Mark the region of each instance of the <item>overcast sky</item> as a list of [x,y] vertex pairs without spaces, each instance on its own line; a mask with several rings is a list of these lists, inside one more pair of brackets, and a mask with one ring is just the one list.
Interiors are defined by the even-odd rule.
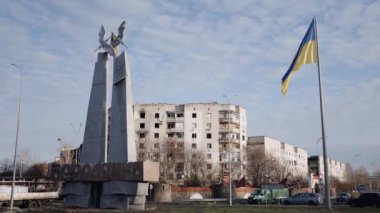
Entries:
[[24,92],[20,131],[20,147],[29,150],[41,160],[51,162],[58,153],[59,143],[56,138],[76,146],[80,144],[83,134],[94,66],[97,55],[94,51],[98,45],[98,31],[103,24],[107,32],[114,31],[124,19],[127,23],[125,41],[128,46],[127,52],[131,64],[133,97],[135,103],[172,103],[179,104],[199,102],[213,102],[226,103],[223,94],[229,96],[230,102],[246,107],[248,116],[248,136],[266,135],[305,149],[311,154],[317,154],[317,141],[321,136],[319,97],[316,64],[303,66],[291,79],[287,97],[281,94],[281,79],[288,67],[313,17],[317,17],[321,67],[325,102],[325,115],[328,155],[332,159],[352,163],[354,154],[362,154],[356,160],[355,166],[363,165],[368,168],[379,165],[380,157],[380,69],[380,1],[280,1],[228,1],[124,1],[22,1],[2,0],[0,4],[0,74],[0,158],[12,157],[14,148],[20,76],[11,63],[22,64],[24,73]]

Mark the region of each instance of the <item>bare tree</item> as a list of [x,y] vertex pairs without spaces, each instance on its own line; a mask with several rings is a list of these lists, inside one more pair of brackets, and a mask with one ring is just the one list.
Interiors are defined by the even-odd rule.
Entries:
[[331,187],[336,189],[336,191],[337,193],[342,192],[348,192],[352,190],[354,186],[353,181],[349,180],[350,181],[343,181],[339,180],[339,178],[333,176],[329,179],[331,179]]
[[[186,179],[189,180],[194,180],[198,179],[199,181],[199,185],[204,185],[207,180],[207,175],[209,174],[207,171],[207,163],[205,154],[203,151],[194,149],[192,148],[186,148],[185,150],[185,154],[184,169],[183,171]],[[196,184],[190,184],[193,185],[198,185]]]
[[19,149],[17,153],[17,154],[16,173],[19,174],[19,175],[21,179],[22,175],[35,161],[31,155],[28,149],[24,147],[24,148]]
[[252,180],[254,186],[258,186],[263,183],[272,182],[278,182],[285,178],[289,172],[289,168],[286,164],[280,163],[278,159],[270,155],[265,153],[263,149],[248,149],[247,152],[247,167],[248,179]]
[[3,176],[11,176],[13,171],[13,160],[12,160],[9,158],[4,158],[4,159],[0,161],[0,175]]
[[366,168],[367,167],[361,166],[355,171],[355,175],[357,186],[362,185],[370,186],[369,185],[369,173]]
[[174,181],[176,179],[176,175],[174,175],[174,174],[180,173],[183,168],[184,160],[184,149],[183,142],[178,141],[174,138],[166,138],[163,143],[162,146],[162,153],[160,165],[161,172],[162,176],[165,180],[169,180],[169,179]]
[[36,163],[32,165],[25,171],[25,175],[29,177],[38,178],[43,178],[47,177],[48,171],[48,164],[46,163]]

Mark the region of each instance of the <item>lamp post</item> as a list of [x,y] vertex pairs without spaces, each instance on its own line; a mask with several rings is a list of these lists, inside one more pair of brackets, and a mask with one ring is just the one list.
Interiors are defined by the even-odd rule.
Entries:
[[229,100],[227,96],[225,95],[222,96],[225,97],[227,102],[228,124],[228,155],[229,173],[229,205],[232,206],[232,179],[231,175],[232,171],[231,164],[231,136],[230,127],[231,119],[229,107]]
[[[319,156],[319,149],[318,145],[320,145],[318,143],[324,138],[322,137],[318,138],[318,140],[316,141],[317,147],[317,156]],[[326,135],[326,140],[328,138]]]
[[19,70],[20,74],[20,87],[19,102],[17,118],[16,136],[15,147],[13,165],[13,174],[12,183],[11,194],[10,209],[13,210],[14,196],[15,181],[16,171],[17,150],[18,145],[19,129],[20,116],[21,110],[22,100],[23,82],[23,76],[22,69],[22,65],[12,64],[14,63],[10,64],[15,67]]
[[355,167],[355,160],[356,158],[361,156],[361,154],[357,154],[353,156],[353,170],[354,184],[354,191],[356,191],[357,186],[356,185],[356,181],[355,172],[356,174]]
[[[70,125],[73,129],[76,135],[76,139],[75,140],[76,142],[80,142],[79,139],[79,135],[81,128],[81,123],[79,123],[79,127],[77,129],[76,126],[72,123],[70,123]],[[78,164],[78,148],[76,148],[75,151],[75,163]]]
[[322,138],[321,136],[320,138],[318,138],[317,142],[316,140],[317,148],[317,156],[319,156],[319,151],[318,144],[320,140],[321,142]]

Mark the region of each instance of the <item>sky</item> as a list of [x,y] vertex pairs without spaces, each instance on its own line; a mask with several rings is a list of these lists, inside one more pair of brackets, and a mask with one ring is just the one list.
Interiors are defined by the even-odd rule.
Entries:
[[94,66],[98,54],[94,51],[98,46],[98,34],[101,24],[105,27],[107,35],[116,30],[124,19],[127,23],[124,41],[131,66],[133,101],[137,103],[172,103],[177,104],[207,102],[226,103],[225,94],[230,102],[247,108],[247,120],[248,136],[265,135],[305,149],[312,155],[322,151],[322,142],[317,142],[321,135],[321,122],[319,100],[317,66],[313,64],[303,66],[293,77],[290,83],[287,96],[281,95],[281,79],[288,67],[313,17],[317,17],[318,36],[324,105],[327,151],[328,157],[343,162],[353,163],[356,154],[354,167],[362,165],[370,169],[380,165],[380,100],[379,96],[380,88],[380,1],[334,1],[330,0],[312,1],[279,1],[228,0],[182,1],[151,0],[131,1],[127,0],[113,1],[57,1],[24,1],[0,0],[0,74],[0,159],[13,156],[16,132],[17,113],[20,89],[20,73],[11,63],[22,65],[24,90],[20,123],[19,147],[30,151],[39,161],[52,161],[58,154],[58,149],[63,142],[78,147],[83,136]]

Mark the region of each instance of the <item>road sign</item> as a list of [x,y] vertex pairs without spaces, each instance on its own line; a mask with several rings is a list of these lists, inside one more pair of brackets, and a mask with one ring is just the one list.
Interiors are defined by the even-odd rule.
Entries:
[[365,186],[364,185],[360,185],[358,188],[358,191],[361,193],[365,192]]

